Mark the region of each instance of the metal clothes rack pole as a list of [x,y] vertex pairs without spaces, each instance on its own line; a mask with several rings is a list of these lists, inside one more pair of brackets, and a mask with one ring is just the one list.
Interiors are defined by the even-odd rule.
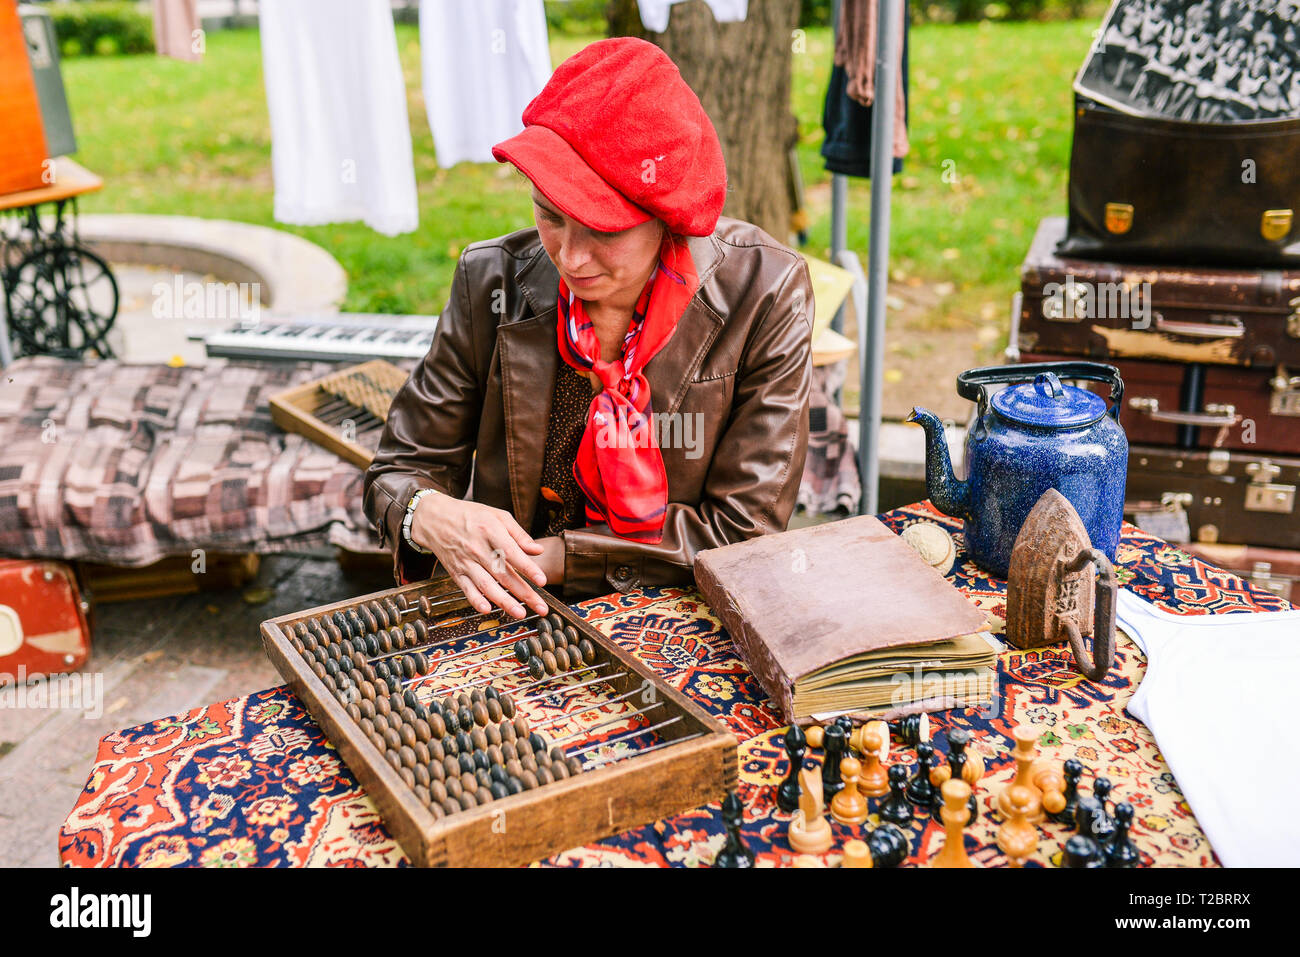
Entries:
[[[878,512],[879,460],[878,452],[882,397],[893,156],[892,152],[897,72],[893,67],[899,60],[899,29],[902,16],[902,0],[878,0],[877,47],[871,159],[872,187],[868,269],[865,274],[858,256],[847,248],[848,177],[832,174],[831,235],[831,261],[854,274],[853,298],[858,324],[858,344],[860,397],[858,463],[863,488],[858,511],[863,515]],[[835,0],[832,7],[833,37],[838,29],[841,0]],[[843,305],[830,323],[835,332],[843,332]]]

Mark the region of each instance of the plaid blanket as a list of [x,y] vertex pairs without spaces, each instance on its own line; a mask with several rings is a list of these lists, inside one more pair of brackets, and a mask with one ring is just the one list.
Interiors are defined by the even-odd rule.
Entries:
[[[30,356],[0,371],[0,554],[18,557],[92,561],[123,566],[141,566],[200,548],[216,551],[274,553],[335,545],[359,552],[379,550],[378,537],[361,510],[362,470],[300,436],[284,432],[270,420],[269,396],[337,370],[336,363],[211,360],[204,366],[174,366]],[[811,511],[856,510],[860,487],[846,420],[830,398],[845,376],[843,362],[814,370],[812,435],[798,503]]]
[[269,395],[336,370],[334,363],[211,360],[206,366],[173,367],[106,360],[84,361],[34,357],[19,360],[0,372],[0,554],[140,566],[197,549],[268,553],[337,545],[360,551],[378,549],[378,538],[361,511],[361,470],[299,436],[285,433],[270,420]]

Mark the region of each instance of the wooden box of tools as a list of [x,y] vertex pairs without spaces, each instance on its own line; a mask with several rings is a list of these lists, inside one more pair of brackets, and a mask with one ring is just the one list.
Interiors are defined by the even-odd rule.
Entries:
[[[594,693],[574,717],[636,691],[636,702],[656,702],[653,724],[676,719],[657,733],[661,740],[627,756],[576,774],[453,813],[435,812],[399,772],[400,762],[383,751],[347,710],[356,700],[354,690],[343,682],[325,681],[316,667],[325,659],[338,659],[338,648],[350,639],[320,641],[312,620],[339,622],[389,599],[397,608],[418,610],[421,596],[438,603],[439,610],[428,629],[435,636],[450,623],[482,620],[472,633],[457,640],[490,643],[527,632],[530,626],[504,616],[482,619],[445,577],[313,608],[267,621],[260,626],[267,655],[316,720],[375,803],[389,829],[414,864],[421,866],[513,866],[535,861],[722,798],[737,779],[737,740],[724,726],[548,593],[541,591],[552,613],[594,645],[596,666],[605,665],[607,693]],[[410,617],[400,626],[409,652],[417,634]],[[439,649],[434,645],[423,648],[433,663],[429,681],[437,681]],[[438,696],[448,689],[431,684]]]
[[350,367],[278,393],[269,399],[273,423],[286,431],[300,434],[363,469],[368,468],[375,454],[392,399],[408,378],[408,373],[384,360],[378,359]]

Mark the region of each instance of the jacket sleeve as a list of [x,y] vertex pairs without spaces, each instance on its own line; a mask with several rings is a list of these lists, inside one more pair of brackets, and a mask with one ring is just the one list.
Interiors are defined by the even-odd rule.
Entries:
[[742,357],[726,429],[715,450],[699,505],[668,504],[662,541],[656,545],[620,539],[604,525],[565,531],[565,594],[606,594],[611,588],[623,592],[647,585],[692,584],[695,553],[786,528],[794,509],[805,463],[809,432],[809,393],[811,381],[811,328],[812,288],[803,259],[790,269],[762,320],[757,325]]
[[449,299],[439,318],[431,348],[393,400],[375,458],[364,475],[363,508],[370,521],[378,527],[381,543],[393,550],[395,579],[400,582],[428,579],[436,561],[413,550],[402,539],[402,526],[409,500],[420,489],[432,489],[460,498],[467,492],[483,399],[483,385],[477,369],[476,345],[465,260],[463,255],[454,274]]

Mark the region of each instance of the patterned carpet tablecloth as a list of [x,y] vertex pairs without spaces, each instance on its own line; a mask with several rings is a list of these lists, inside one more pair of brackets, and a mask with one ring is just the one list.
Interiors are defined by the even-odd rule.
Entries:
[[[61,861],[67,866],[405,866],[408,862],[358,783],[295,697],[282,686],[105,736],[85,787],[59,835]],[[947,749],[943,728],[966,727],[988,768],[976,791],[981,815],[967,830],[967,848],[977,865],[1002,866],[992,806],[997,791],[1014,776],[1011,729],[1026,722],[1040,728],[1042,753],[1062,759],[1075,756],[1087,767],[1080,791],[1088,794],[1094,774],[1106,774],[1114,785],[1112,800],[1130,802],[1136,810],[1132,836],[1145,866],[1216,866],[1218,862],[1147,729],[1124,711],[1146,668],[1140,649],[1121,635],[1114,669],[1103,682],[1089,682],[1074,672],[1067,646],[1001,653],[998,667],[999,693],[992,709],[942,712],[931,721],[937,750]],[[782,721],[709,608],[695,591],[667,588],[612,595],[578,604],[579,613],[728,725],[740,741],[738,790],[745,807],[744,839],[762,866],[789,863],[788,816],[775,807],[775,788],[786,771]],[[1122,586],[1175,613],[1200,614],[1282,610],[1290,604],[1127,525],[1116,562]],[[548,865],[708,865],[725,843],[720,808],[714,803],[548,859]],[[1005,616],[1005,582],[983,576],[961,551],[950,578],[997,623]],[[911,826],[912,864],[925,861],[942,844],[942,826],[921,813]],[[958,533],[961,525],[922,503],[882,516],[895,531],[919,520],[935,521]],[[1028,866],[1057,864],[1067,830],[1048,822]],[[835,843],[825,860],[837,864],[842,843],[861,830],[834,823]],[[915,752],[894,741],[890,761],[915,764]],[[822,752],[810,749],[807,764],[818,762]]]

